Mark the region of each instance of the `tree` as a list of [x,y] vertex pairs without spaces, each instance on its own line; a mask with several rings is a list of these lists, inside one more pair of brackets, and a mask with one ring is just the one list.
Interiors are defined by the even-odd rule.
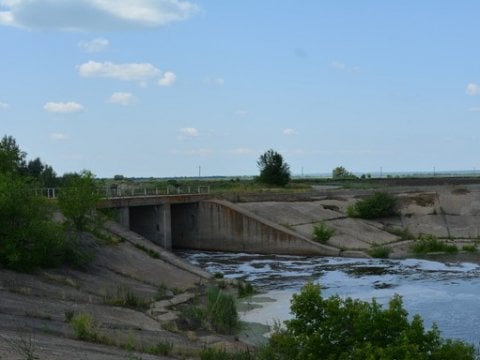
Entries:
[[25,167],[25,161],[26,153],[20,150],[20,148],[13,137],[5,135],[0,142],[0,173],[20,173]]
[[79,174],[68,174],[64,176],[65,184],[61,187],[58,199],[60,210],[67,219],[72,222],[77,231],[83,231],[88,223],[89,219],[92,215],[100,198],[95,183],[95,176],[89,171],[85,170]]
[[431,330],[426,331],[420,316],[416,315],[409,321],[407,312],[403,307],[402,298],[397,295],[390,300],[388,308],[384,309],[374,299],[371,303],[349,298],[345,299],[335,296],[325,299],[321,295],[320,286],[309,283],[297,294],[293,296],[291,308],[294,319],[285,322],[286,328],[277,328],[271,337],[269,343],[260,354],[260,359],[286,360],[315,359],[319,358],[332,360],[343,359],[361,360],[365,359],[376,360],[411,359],[430,360],[471,360],[475,359],[475,350],[473,346],[459,341],[441,339],[439,329],[434,325]]
[[342,166],[339,166],[332,170],[332,178],[336,179],[355,178],[357,177],[352,173]]
[[21,176],[10,173],[6,174],[0,174],[0,265],[14,270],[25,271],[31,271],[38,267],[51,267],[61,265],[65,260],[67,250],[67,244],[59,226],[53,222],[51,209],[44,198],[35,196],[26,177]]
[[272,149],[270,149],[260,156],[259,161],[258,159],[257,164],[260,170],[260,174],[258,180],[261,182],[269,185],[284,186],[288,184],[290,180],[290,171],[289,166],[283,159],[282,155]]

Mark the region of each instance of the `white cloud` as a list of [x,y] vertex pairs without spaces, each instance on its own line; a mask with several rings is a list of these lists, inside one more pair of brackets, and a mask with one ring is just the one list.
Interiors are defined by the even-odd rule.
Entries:
[[125,92],[114,92],[110,97],[108,100],[109,103],[118,104],[123,106],[127,106],[131,104],[136,100],[135,96],[131,93]]
[[68,140],[69,138],[69,136],[65,134],[61,133],[52,133],[51,135],[51,139],[55,141],[61,141]]
[[158,84],[162,86],[170,86],[174,84],[176,80],[176,76],[173,72],[167,71],[167,73],[166,71],[160,79],[159,78]]
[[248,148],[238,148],[231,150],[231,153],[235,155],[243,156],[248,155],[253,155],[256,153],[255,150]]
[[200,135],[199,131],[195,128],[191,127],[187,127],[179,130],[180,136],[179,134],[179,139],[182,140],[192,139],[197,137]]
[[78,46],[84,51],[88,53],[95,53],[104,51],[109,45],[109,40],[104,38],[95,38],[95,39],[88,41],[82,41],[78,43]]
[[110,62],[103,62],[103,63],[92,61],[82,64],[78,68],[79,74],[84,77],[103,77],[126,81],[145,81],[149,79],[161,76],[161,71],[153,65],[149,63],[133,63],[117,64]]
[[346,69],[346,64],[342,62],[335,60],[331,62],[331,67],[332,67],[338,70],[342,70]]
[[465,93],[468,95],[472,96],[479,95],[480,93],[480,85],[479,85],[475,83],[469,83],[466,88]]
[[1,102],[0,100],[0,109],[4,109],[5,110],[10,108],[10,105],[8,103],[4,102]]
[[298,132],[295,130],[291,128],[287,128],[282,131],[284,135],[288,136],[297,135],[298,135]]
[[193,3],[183,0],[45,0],[2,0],[0,4],[5,10],[0,12],[0,25],[13,26],[38,29],[49,29],[73,31],[101,31],[155,27],[163,26],[173,22],[185,20],[199,11],[199,7]]
[[84,108],[81,104],[74,102],[47,102],[44,106],[44,110],[48,112],[57,113],[72,113],[79,112],[84,110]]
[[468,109],[469,111],[474,112],[480,112],[480,107],[472,107]]

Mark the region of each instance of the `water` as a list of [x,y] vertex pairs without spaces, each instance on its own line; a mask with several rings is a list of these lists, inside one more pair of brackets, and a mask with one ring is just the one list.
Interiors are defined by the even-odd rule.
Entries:
[[290,318],[289,308],[291,296],[300,290],[306,282],[311,281],[322,285],[322,295],[327,296],[337,294],[343,297],[351,297],[369,301],[374,297],[380,304],[386,304],[395,293],[403,297],[405,307],[411,315],[419,313],[424,320],[427,329],[434,323],[438,325],[443,337],[456,338],[478,345],[480,338],[480,265],[471,263],[446,263],[416,259],[398,260],[334,258],[326,257],[275,256],[238,253],[219,253],[192,251],[181,251],[178,255],[212,273],[219,272],[223,273],[225,278],[243,279],[253,284],[262,293],[249,300],[255,306],[251,309],[240,313],[242,320],[270,325],[277,321],[282,321]]

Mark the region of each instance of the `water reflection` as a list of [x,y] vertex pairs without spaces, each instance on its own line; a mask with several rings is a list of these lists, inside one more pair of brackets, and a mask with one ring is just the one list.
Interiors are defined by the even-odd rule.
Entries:
[[[277,256],[189,251],[181,251],[178,255],[210,272],[222,272],[226,278],[240,278],[251,282],[262,292],[260,304],[262,306],[240,314],[245,321],[254,321],[272,325],[275,320],[286,320],[289,316],[290,297],[308,281],[313,281],[321,284],[325,297],[335,294],[369,300],[376,298],[378,302],[385,304],[395,293],[403,296],[405,306],[411,315],[418,313],[424,318],[426,327],[430,327],[434,321],[439,325],[443,336],[460,338],[478,345],[480,338],[480,329],[478,325],[480,321],[480,265],[471,263],[445,263],[418,259],[396,260],[334,258],[320,257]],[[270,298],[271,302],[265,302],[265,298]]]

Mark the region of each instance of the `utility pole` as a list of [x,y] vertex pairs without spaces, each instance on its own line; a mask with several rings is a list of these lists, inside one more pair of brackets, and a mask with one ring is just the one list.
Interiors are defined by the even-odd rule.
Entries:
[[200,179],[201,175],[201,166],[198,166],[198,176]]

